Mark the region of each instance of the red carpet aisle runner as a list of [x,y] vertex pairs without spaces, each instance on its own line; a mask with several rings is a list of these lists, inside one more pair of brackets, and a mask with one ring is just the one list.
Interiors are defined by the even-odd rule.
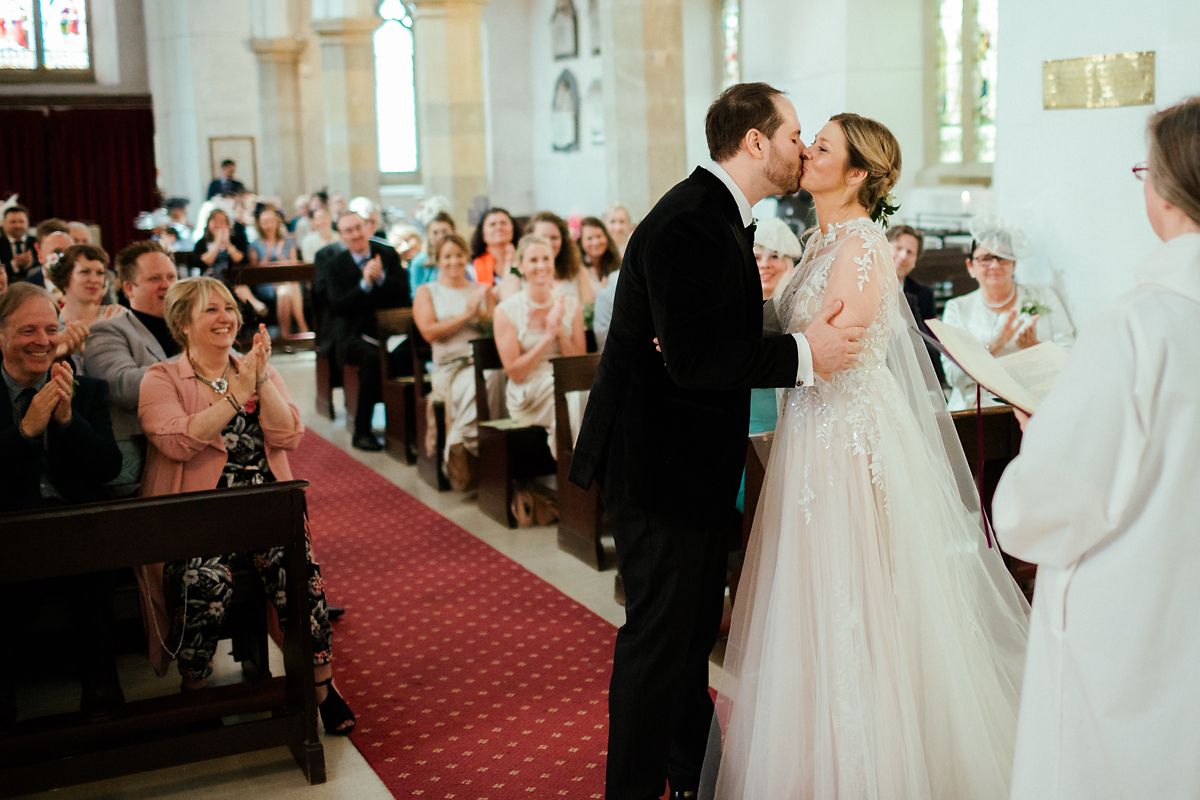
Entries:
[[471,800],[518,798],[602,798],[607,725],[607,690],[615,629],[603,620],[311,432],[291,459],[296,477],[311,481],[308,502],[315,545],[331,600],[348,608],[334,628],[336,682],[359,716],[353,742],[395,797]]

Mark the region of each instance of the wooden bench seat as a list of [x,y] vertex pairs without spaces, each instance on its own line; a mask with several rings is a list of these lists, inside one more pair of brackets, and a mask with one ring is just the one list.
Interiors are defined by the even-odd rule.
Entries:
[[388,342],[391,337],[400,336],[410,337],[413,326],[412,308],[394,308],[375,312],[378,332],[378,355],[380,367],[382,398],[385,409],[385,443],[388,454],[406,464],[415,464],[417,460],[417,431],[415,377],[411,376],[392,376],[392,372]]
[[577,356],[560,356],[553,359],[557,464],[558,533],[557,540],[560,549],[573,555],[599,570],[604,570],[609,563],[602,539],[604,531],[604,516],[598,487],[595,483],[586,491],[568,480],[574,445],[567,394],[591,389],[600,357],[596,352]]
[[[480,510],[492,519],[513,529],[517,524],[511,510],[513,495],[517,484],[542,476],[554,475],[557,467],[548,445],[546,431],[543,427],[518,425],[502,410],[493,411],[489,402],[487,372],[502,371],[502,364],[494,340],[490,338],[472,340],[476,392],[477,416],[479,423],[479,483],[478,502]],[[504,392],[496,392],[501,398]]]
[[[129,702],[107,719],[90,720],[75,712],[21,721],[0,736],[0,794],[17,794],[282,745],[287,745],[311,784],[325,782],[324,754],[316,726],[311,632],[306,614],[292,614],[287,623],[283,652],[286,675],[232,686],[212,687],[186,694],[177,693],[175,681],[164,681],[165,696]],[[5,543],[5,558],[0,560],[0,583],[15,595],[23,582],[186,558],[202,554],[253,551],[280,545],[287,547],[287,602],[291,608],[307,608],[305,549],[305,481],[291,481],[258,486],[69,507],[26,513],[0,515],[0,537]],[[186,726],[219,717],[267,712],[272,716],[213,729],[197,730]]]

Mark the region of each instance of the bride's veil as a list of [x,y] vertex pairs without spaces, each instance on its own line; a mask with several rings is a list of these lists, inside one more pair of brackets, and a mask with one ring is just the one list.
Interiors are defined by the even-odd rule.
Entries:
[[[954,531],[940,542],[941,552],[908,553],[908,566],[916,565],[916,574],[946,581],[958,621],[936,609],[927,624],[958,625],[962,618],[994,645],[978,655],[989,663],[972,662],[971,667],[1003,675],[1001,693],[1012,707],[994,709],[994,714],[1015,714],[1027,630],[1028,604],[1007,571],[999,550],[987,546],[981,525],[980,499],[928,352],[897,280],[889,248],[875,245],[876,266],[871,275],[885,281],[884,319],[889,334],[886,364],[902,390],[904,400],[918,424],[925,457],[911,459],[913,464],[934,465],[930,481],[957,495],[962,518],[939,526]],[[785,482],[777,438],[765,474],[747,550],[724,660],[724,676],[718,694],[701,783],[700,798],[713,798],[719,769],[746,775],[749,765],[735,762],[746,753],[722,752],[722,736],[736,707],[747,706],[751,709],[780,702],[781,698],[762,695],[758,680],[761,652],[748,649],[763,641],[764,635],[787,636],[788,630],[764,630],[765,607],[757,614],[756,608],[770,603],[773,584],[788,577],[775,575],[779,545],[778,531],[763,530],[763,520],[780,520],[786,508],[795,515],[798,481]],[[768,756],[804,762],[806,742],[776,742],[768,748]],[[788,287],[791,291],[804,282],[814,264],[803,257]],[[775,301],[780,319],[790,319],[789,292]],[[977,742],[979,748],[1012,748],[1012,742]],[[901,542],[897,549],[925,547],[929,539],[922,542]],[[797,674],[806,669],[805,654],[801,643],[800,663],[793,665]],[[819,232],[807,244],[814,248]]]

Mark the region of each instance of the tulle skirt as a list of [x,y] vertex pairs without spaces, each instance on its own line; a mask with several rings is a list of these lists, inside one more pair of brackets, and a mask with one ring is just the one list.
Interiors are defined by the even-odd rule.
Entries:
[[1029,606],[1007,572],[998,551],[986,547],[977,515],[966,506],[944,453],[923,434],[890,371],[875,368],[838,384],[790,390],[785,397],[739,590],[715,721],[724,735],[714,735],[706,761],[704,795],[749,800],[920,799],[977,800],[1008,797]]

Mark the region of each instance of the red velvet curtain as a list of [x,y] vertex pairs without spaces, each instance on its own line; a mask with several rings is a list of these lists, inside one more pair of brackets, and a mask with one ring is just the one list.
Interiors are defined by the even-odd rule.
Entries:
[[0,202],[15,193],[19,195],[19,202],[30,210],[32,221],[49,216],[49,171],[47,167],[47,116],[43,109],[0,109]]
[[132,227],[137,214],[156,206],[156,174],[153,138],[153,120],[151,108],[85,108],[0,109],[0,200],[13,191],[20,194],[20,202],[30,209],[33,224],[50,216],[97,223],[102,229],[102,244],[111,256],[132,241],[146,236]]

